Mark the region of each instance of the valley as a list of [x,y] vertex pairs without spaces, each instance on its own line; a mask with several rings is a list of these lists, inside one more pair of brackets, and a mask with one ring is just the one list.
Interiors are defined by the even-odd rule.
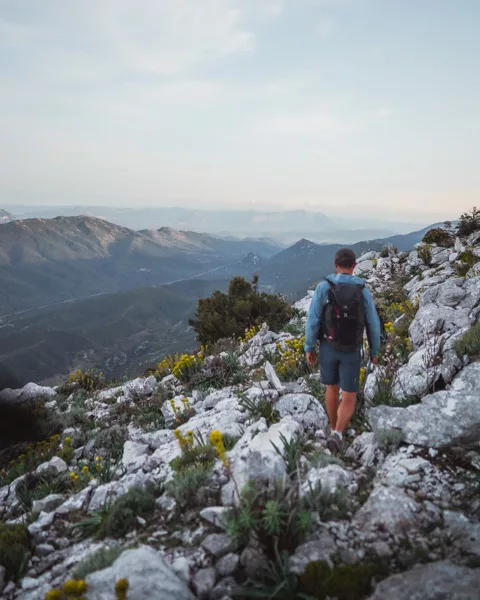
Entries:
[[[169,227],[136,231],[88,215],[47,219],[29,219],[2,224],[0,230],[0,388],[22,384],[32,380],[48,384],[58,383],[70,372],[78,368],[99,368],[111,379],[134,375],[157,363],[165,354],[192,350],[196,344],[194,334],[188,323],[195,313],[199,298],[210,296],[215,290],[224,291],[232,278],[238,275],[251,279],[254,272],[260,273],[260,290],[283,294],[291,301],[298,299],[308,287],[329,273],[339,244],[320,244],[304,239],[287,248],[271,239],[219,237],[203,233],[176,230]],[[380,250],[386,243],[393,243],[401,250],[408,250],[423,237],[426,229],[406,235],[362,242],[351,246],[358,255],[369,250]]]

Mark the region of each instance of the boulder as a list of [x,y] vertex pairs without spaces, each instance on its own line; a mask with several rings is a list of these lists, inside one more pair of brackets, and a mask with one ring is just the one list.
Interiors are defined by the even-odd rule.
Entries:
[[470,310],[460,308],[456,309],[446,306],[439,305],[435,303],[431,303],[419,309],[414,319],[409,328],[409,334],[415,348],[420,347],[427,338],[435,334],[441,334],[445,332],[449,332],[453,333],[462,328],[471,325],[472,320],[469,316]]
[[129,600],[164,600],[171,598],[177,600],[195,600],[195,596],[190,591],[186,583],[178,577],[166,563],[159,552],[147,546],[140,546],[139,548],[123,552],[111,567],[88,575],[87,580],[89,600],[111,600],[116,582],[120,579],[127,578],[129,583],[128,596]]
[[335,464],[331,464],[325,467],[310,469],[307,474],[306,479],[302,485],[300,494],[305,495],[319,484],[321,485],[321,489],[329,493],[334,493],[339,490],[347,488],[353,479],[352,473]]
[[237,488],[241,491],[248,481],[254,481],[269,484],[286,475],[286,467],[284,459],[275,451],[274,444],[281,452],[283,448],[282,438],[291,441],[298,438],[303,432],[303,427],[290,416],[286,416],[278,423],[268,428],[263,418],[249,427],[233,449],[227,454],[232,472],[232,480],[222,488],[222,504],[227,505],[238,501]]
[[124,445],[124,447],[122,459],[122,463],[124,467],[128,468],[134,465],[140,468],[145,461],[148,455],[148,445],[146,444],[130,441],[132,440],[127,440]]
[[0,391],[0,400],[5,401],[10,401],[23,402],[42,397],[50,399],[54,398],[58,394],[53,388],[39,385],[31,382],[19,389],[15,389],[7,388]]
[[305,430],[314,431],[321,429],[325,430],[328,426],[328,417],[320,402],[314,396],[303,393],[285,394],[276,404],[276,408],[282,418],[290,415],[296,421],[300,423]]
[[421,403],[404,408],[385,406],[378,406],[371,409],[369,413],[369,421],[374,432],[383,429],[399,429],[403,431],[405,442],[432,448],[444,448],[455,444],[468,446],[478,440],[480,435],[480,392],[442,391],[424,397]]
[[415,502],[404,490],[398,487],[385,487],[381,485],[377,485],[371,493],[366,503],[359,509],[354,518],[354,524],[363,531],[376,531],[380,528],[387,531],[393,535],[404,535],[406,530],[415,528],[421,509],[420,505]]
[[354,275],[358,276],[363,274],[373,269],[373,261],[371,260],[365,260],[361,262],[358,262],[356,266],[354,271]]
[[40,465],[39,466],[36,471],[38,473],[43,473],[47,471],[50,471],[56,474],[58,474],[66,472],[68,468],[66,462],[62,459],[60,457],[54,456],[51,460],[47,462]]
[[480,392],[480,362],[473,362],[465,367],[454,379],[451,386],[451,390],[461,392]]
[[448,561],[441,561],[417,566],[407,572],[391,576],[378,584],[374,593],[368,600],[474,600],[478,600],[480,585],[480,569],[470,569],[466,567],[456,565]]
[[331,568],[333,565],[332,557],[339,551],[334,540],[328,532],[324,530],[313,540],[307,542],[297,547],[294,554],[290,558],[290,567],[293,573],[299,576],[303,575],[308,565],[312,562],[321,562],[325,561]]

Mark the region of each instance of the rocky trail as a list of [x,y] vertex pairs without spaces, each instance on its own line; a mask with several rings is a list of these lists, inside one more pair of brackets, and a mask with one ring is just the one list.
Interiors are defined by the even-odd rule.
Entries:
[[361,256],[356,270],[371,288],[386,319],[388,338],[381,367],[365,377],[365,402],[350,425],[345,456],[332,457],[326,448],[328,429],[323,387],[304,362],[301,334],[313,291],[296,304],[297,315],[285,332],[250,331],[242,342],[161,363],[155,373],[111,388],[95,389],[93,376],[55,389],[29,384],[20,390],[3,390],[2,400],[19,404],[33,403],[46,426],[56,430],[46,441],[1,451],[0,590],[4,599],[49,600],[67,598],[151,600],[229,600],[233,598],[337,598],[341,600],[472,600],[480,598],[480,331],[480,238],[478,233],[447,248],[422,243],[409,253],[397,253],[393,247]]

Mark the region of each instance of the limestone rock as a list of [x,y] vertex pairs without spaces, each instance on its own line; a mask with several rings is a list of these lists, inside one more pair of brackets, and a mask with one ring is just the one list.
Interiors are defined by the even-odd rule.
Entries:
[[5,401],[23,402],[42,397],[52,399],[56,397],[57,393],[53,388],[42,386],[32,382],[19,389],[15,389],[7,388],[0,391],[0,400]]
[[415,527],[417,519],[421,509],[419,505],[407,495],[403,489],[395,487],[390,488],[379,485],[374,488],[367,501],[356,514],[354,518],[355,525],[364,531],[375,531],[379,526],[391,534],[403,535],[406,529],[411,529]]
[[380,429],[402,429],[406,442],[431,448],[443,448],[453,444],[468,445],[478,440],[480,435],[480,392],[441,391],[424,397],[421,403],[404,408],[381,406],[370,409],[369,418],[372,429],[376,432]]
[[478,600],[478,594],[480,587],[480,569],[471,569],[453,564],[447,561],[442,561],[417,566],[407,572],[394,575],[379,583],[374,593],[369,600],[466,600]]
[[219,558],[232,551],[235,549],[235,545],[232,539],[228,535],[224,534],[210,534],[203,540],[202,544],[203,548],[216,557]]
[[283,393],[285,389],[276,373],[274,368],[272,364],[267,360],[264,367],[267,378],[274,389],[281,393]]
[[59,494],[51,494],[46,497],[40,500],[33,501],[32,510],[35,513],[46,512],[50,512],[54,510],[64,502],[66,496]]
[[314,431],[321,429],[325,430],[328,426],[328,417],[320,402],[313,396],[303,393],[286,394],[277,402],[276,407],[281,417],[285,417],[289,415],[296,421],[301,424],[305,430]]
[[[228,455],[232,470],[232,477],[236,482],[238,489],[242,490],[248,481],[254,481],[266,483],[276,480],[284,476],[286,472],[286,466],[282,457],[275,450],[273,443],[280,449],[282,448],[282,436],[288,441],[298,438],[303,432],[303,428],[290,416],[286,416],[278,423],[267,429],[263,419],[248,428],[233,450]],[[226,505],[238,500],[235,486],[232,481],[222,488],[222,503]]]
[[39,466],[36,471],[38,473],[43,473],[47,471],[50,471],[56,474],[58,474],[66,472],[68,468],[66,462],[62,459],[60,457],[54,456],[51,460],[47,462],[40,465]]
[[300,576],[304,573],[309,563],[319,561],[324,561],[333,567],[332,557],[336,554],[338,550],[334,540],[327,531],[323,531],[316,539],[307,542],[297,547],[294,554],[290,558],[290,565],[292,572]]
[[454,379],[451,386],[451,390],[465,392],[480,392],[480,362],[474,362],[465,367]]
[[216,582],[216,573],[215,568],[207,568],[201,569],[195,573],[192,583],[198,599],[203,600],[208,600]]
[[165,562],[160,553],[147,546],[141,546],[137,549],[124,551],[111,567],[88,575],[87,580],[89,600],[111,600],[115,583],[122,578],[127,578],[129,582],[128,600],[165,600],[170,597],[176,600],[195,600],[195,596],[190,591],[186,583],[179,578]]
[[347,488],[352,481],[353,477],[352,473],[335,464],[331,464],[325,467],[310,469],[307,474],[306,480],[302,485],[301,491],[303,495],[307,494],[311,488],[315,488],[319,484],[321,485],[321,489],[329,492],[330,493],[334,493],[338,490]]

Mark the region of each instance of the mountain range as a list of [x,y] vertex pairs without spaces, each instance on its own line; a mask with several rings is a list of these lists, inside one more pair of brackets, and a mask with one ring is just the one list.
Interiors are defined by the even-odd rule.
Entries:
[[[202,233],[165,228],[136,231],[88,215],[47,219],[16,220],[0,226],[0,387],[33,380],[52,383],[73,369],[99,367],[110,377],[134,374],[155,363],[166,353],[191,350],[195,344],[194,333],[188,325],[188,319],[194,314],[199,298],[208,296],[216,289],[225,290],[231,277],[240,275],[250,278],[253,272],[259,272],[261,289],[285,294],[293,300],[332,270],[334,254],[341,245],[316,244],[304,238],[287,249],[270,239],[226,239]],[[359,254],[392,242],[401,250],[410,248],[422,238],[428,228],[406,235],[360,242],[351,247]]]
[[7,223],[13,220],[14,220],[14,216],[5,210],[1,209],[0,210],[0,225],[3,224]]
[[101,218],[115,224],[135,230],[158,229],[166,225],[177,230],[190,230],[224,237],[233,236],[244,238],[249,236],[274,238],[285,244],[291,244],[304,237],[318,243],[336,243],[349,244],[368,239],[386,237],[400,233],[405,233],[421,227],[421,224],[404,223],[379,216],[349,216],[348,211],[342,216],[331,217],[323,212],[300,210],[269,211],[247,210],[217,210],[177,207],[126,208],[94,206],[38,206],[18,205],[14,207],[6,206],[18,219],[43,218],[83,215]]

